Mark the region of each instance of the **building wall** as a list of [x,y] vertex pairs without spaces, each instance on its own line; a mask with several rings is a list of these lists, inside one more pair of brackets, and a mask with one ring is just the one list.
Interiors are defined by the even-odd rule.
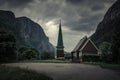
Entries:
[[89,41],[85,46],[82,51],[82,54],[97,54],[99,52],[97,50],[91,42]]
[[64,57],[64,50],[62,49],[57,49],[57,58],[62,57]]

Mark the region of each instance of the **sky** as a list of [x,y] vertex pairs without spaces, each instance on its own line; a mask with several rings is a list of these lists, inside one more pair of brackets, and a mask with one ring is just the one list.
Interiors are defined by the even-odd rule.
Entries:
[[63,35],[63,39],[65,50],[65,51],[70,52],[72,51],[82,37],[87,36],[89,37],[90,36],[94,33],[99,23],[103,19],[106,12],[109,8],[116,0],[0,0],[0,10],[9,10],[13,12],[14,12],[16,17],[20,17],[25,16],[31,19],[40,25],[42,25],[41,26],[45,32],[45,33],[49,38],[50,42],[55,46],[57,45],[58,29],[60,21],[61,20],[62,29]]

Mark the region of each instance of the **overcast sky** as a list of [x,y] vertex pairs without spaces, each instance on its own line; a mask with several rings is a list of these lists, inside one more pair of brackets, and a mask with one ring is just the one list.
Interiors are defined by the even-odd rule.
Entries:
[[105,14],[108,9],[116,0],[0,0],[0,9],[3,10],[10,10],[14,12],[17,18],[18,17],[25,16],[33,20],[42,26],[46,34],[49,38],[50,41],[55,47],[57,43],[58,29],[58,27],[60,19],[61,19],[62,23],[63,37],[64,41],[65,51],[71,52],[73,48],[74,48],[81,38],[87,35],[88,37],[94,33],[96,28],[99,23],[103,18]]

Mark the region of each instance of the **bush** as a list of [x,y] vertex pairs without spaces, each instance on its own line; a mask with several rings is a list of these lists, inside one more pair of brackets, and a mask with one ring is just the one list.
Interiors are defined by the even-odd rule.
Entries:
[[107,53],[103,52],[100,57],[100,60],[103,62],[108,63],[112,63],[112,53]]
[[13,34],[12,33],[8,33],[3,31],[4,32],[0,32],[0,63],[7,62],[11,62],[16,60],[16,53],[17,55],[16,50],[16,40]]
[[102,42],[104,43],[101,43],[99,47],[102,52],[101,57],[100,58],[102,62],[111,63],[112,63],[112,56],[111,47],[111,43],[107,42]]
[[69,53],[65,54],[64,55],[65,59],[68,60],[72,58],[71,54]]
[[40,59],[40,55],[38,51],[37,50],[33,48],[21,47],[18,51],[18,60],[25,60],[36,59]]
[[54,53],[47,52],[43,52],[42,54],[41,52],[41,59],[45,60],[50,59],[54,59]]
[[83,61],[92,62],[98,62],[100,60],[100,56],[98,55],[86,55],[88,54],[84,55],[86,54],[82,55],[82,59]]

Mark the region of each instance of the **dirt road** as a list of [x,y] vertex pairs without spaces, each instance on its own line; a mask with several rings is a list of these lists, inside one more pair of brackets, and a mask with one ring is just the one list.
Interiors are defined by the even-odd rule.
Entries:
[[13,64],[8,64],[6,65],[12,66],[16,66],[24,68],[28,68],[36,71],[42,73],[44,73],[50,76],[55,80],[120,80],[120,72],[113,71],[113,70],[104,69],[100,68],[102,67],[89,65],[81,64],[68,64],[64,63],[66,64],[62,63],[11,63]]

